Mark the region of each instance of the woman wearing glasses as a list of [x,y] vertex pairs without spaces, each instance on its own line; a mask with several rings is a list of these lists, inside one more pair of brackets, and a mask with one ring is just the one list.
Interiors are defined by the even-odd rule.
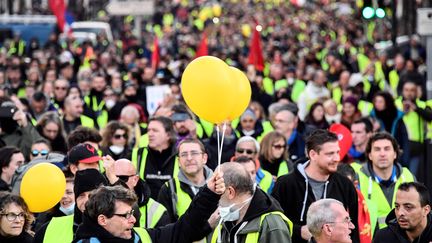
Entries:
[[263,169],[269,172],[274,176],[278,177],[282,175],[287,174],[292,170],[293,166],[292,162],[288,158],[288,154],[285,137],[280,133],[276,131],[273,131],[264,136],[261,142],[261,148],[259,158],[259,160]]
[[29,211],[27,206],[23,199],[17,195],[5,192],[0,192],[0,242],[5,243],[19,242],[22,243],[29,243],[33,241],[33,237],[28,231],[33,220],[33,216]]
[[131,159],[131,149],[129,144],[130,130],[128,126],[124,124],[117,121],[110,121],[107,125],[102,132],[101,150],[104,156],[109,155],[115,160],[122,158]]

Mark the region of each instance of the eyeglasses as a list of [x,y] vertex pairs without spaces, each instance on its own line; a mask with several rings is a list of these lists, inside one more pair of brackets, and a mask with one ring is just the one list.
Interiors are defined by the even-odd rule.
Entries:
[[118,139],[123,138],[127,139],[127,135],[125,134],[115,134],[114,133],[113,138]]
[[57,86],[59,87],[55,87],[55,90],[67,90],[67,87],[61,87]]
[[130,177],[134,176],[136,175],[117,175],[117,176],[121,181],[126,182],[128,181]]
[[133,217],[134,212],[133,208],[131,211],[123,214],[118,214],[114,213],[113,215],[123,217],[126,219],[130,219],[131,217],[132,215]]
[[48,154],[49,152],[49,151],[44,149],[39,151],[40,150],[35,150],[37,149],[31,151],[31,152],[33,156],[38,156],[40,154],[42,156],[44,156]]
[[330,224],[331,223],[344,223],[348,225],[348,227],[351,222],[352,224],[352,221],[350,217],[346,217],[343,221],[338,221],[330,222],[326,222]]
[[2,216],[6,216],[6,219],[11,222],[16,220],[18,218],[20,221],[25,219],[25,214],[23,213],[16,214],[11,212],[9,213],[4,213],[0,214]]
[[203,152],[197,151],[191,151],[190,153],[186,152],[183,152],[179,154],[179,157],[184,159],[187,158],[188,158],[189,154],[192,158],[196,158],[202,154],[203,154]]
[[237,152],[241,154],[245,153],[249,155],[257,153],[256,152],[256,151],[248,149],[243,149],[240,148],[236,149],[236,153]]
[[272,147],[278,150],[284,149],[285,147],[285,145],[283,145],[273,144]]

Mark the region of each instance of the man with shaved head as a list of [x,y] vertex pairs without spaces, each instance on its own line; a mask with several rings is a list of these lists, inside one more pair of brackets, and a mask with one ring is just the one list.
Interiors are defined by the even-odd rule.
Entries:
[[[218,236],[224,242],[245,242],[246,238],[251,242],[291,242],[292,223],[289,219],[285,217],[282,210],[277,202],[260,188],[256,187],[249,174],[241,164],[234,162],[225,162],[220,168],[223,172],[226,189],[219,201],[219,213],[223,226],[219,225],[212,236],[212,243]],[[254,241],[250,241],[253,237]]]
[[137,196],[138,200],[137,202],[139,209],[141,215],[139,221],[139,226],[146,228],[152,228],[165,225],[169,223],[169,217],[166,208],[161,204],[150,198],[151,193],[149,187],[137,174],[136,168],[133,165],[130,160],[124,159],[120,159],[114,162],[114,167],[115,173],[118,178],[127,185],[129,189],[134,190]]

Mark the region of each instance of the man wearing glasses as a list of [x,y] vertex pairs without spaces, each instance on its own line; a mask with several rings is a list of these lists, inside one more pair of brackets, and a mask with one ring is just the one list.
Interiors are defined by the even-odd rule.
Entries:
[[83,222],[78,228],[74,242],[162,242],[192,242],[198,240],[211,232],[212,230],[208,220],[213,211],[217,208],[220,197],[225,191],[225,186],[222,173],[216,173],[200,191],[185,214],[176,223],[165,226],[152,229],[134,228],[133,226],[136,220],[133,214],[132,206],[136,203],[137,197],[132,191],[120,186],[108,187],[102,187],[92,192],[86,205],[86,209],[83,215]]
[[179,163],[180,169],[178,175],[163,185],[159,193],[158,200],[160,203],[166,207],[170,216],[171,222],[176,222],[186,211],[195,196],[201,187],[205,185],[206,181],[212,176],[213,172],[206,165],[208,157],[203,144],[198,139],[186,138],[179,144],[178,149]]
[[316,243],[351,243],[352,241],[350,236],[351,232],[355,227],[348,213],[345,209],[343,204],[339,201],[334,199],[321,199],[311,204],[311,205],[307,214],[307,226],[313,237],[309,242]]
[[126,184],[128,188],[134,191],[137,197],[137,202],[140,213],[139,222],[138,226],[145,228],[152,228],[165,225],[171,222],[170,221],[166,208],[162,205],[151,198],[150,197],[150,189],[146,182],[139,177],[135,168],[130,160],[124,159],[120,159],[114,162],[115,175],[118,179]]

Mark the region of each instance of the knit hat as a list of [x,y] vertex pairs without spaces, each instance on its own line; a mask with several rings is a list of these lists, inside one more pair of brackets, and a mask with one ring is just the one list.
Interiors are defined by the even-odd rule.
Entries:
[[242,120],[246,118],[246,117],[250,117],[254,120],[256,120],[257,119],[255,113],[250,109],[246,109],[244,113],[241,116],[240,120]]
[[75,176],[74,183],[74,191],[76,199],[79,195],[80,195],[85,192],[91,191],[97,188],[102,185],[108,185],[108,183],[106,179],[98,170],[94,169],[84,169],[86,170],[77,171]]

